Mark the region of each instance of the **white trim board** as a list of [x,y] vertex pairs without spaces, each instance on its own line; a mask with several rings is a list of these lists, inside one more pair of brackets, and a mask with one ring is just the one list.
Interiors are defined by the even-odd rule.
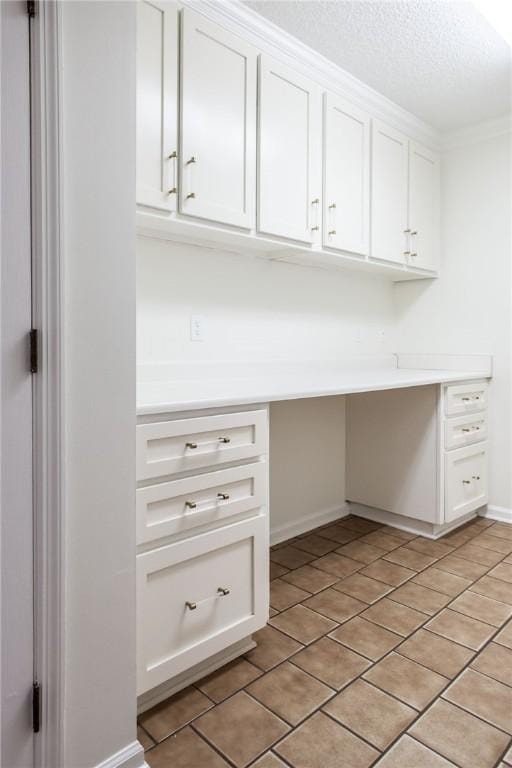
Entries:
[[146,768],[147,764],[144,759],[144,750],[139,741],[135,740],[94,767],[97,768]]
[[512,509],[504,507],[493,505],[489,505],[478,512],[480,516],[489,519],[501,522],[512,524]]
[[460,147],[467,146],[492,139],[502,135],[506,135],[512,131],[512,115],[506,115],[490,120],[484,121],[447,133],[442,137],[441,146],[443,152]]
[[225,28],[249,41],[262,52],[270,55],[315,81],[322,87],[350,100],[356,105],[399,130],[435,149],[439,148],[441,141],[441,135],[439,131],[390,100],[339,66],[259,14],[236,0],[180,0],[181,5],[189,7]]
[[270,534],[270,546],[274,545],[327,524],[340,520],[348,516],[351,512],[350,508],[346,504],[319,511],[314,514],[305,515],[299,518],[295,517],[290,523],[271,529]]

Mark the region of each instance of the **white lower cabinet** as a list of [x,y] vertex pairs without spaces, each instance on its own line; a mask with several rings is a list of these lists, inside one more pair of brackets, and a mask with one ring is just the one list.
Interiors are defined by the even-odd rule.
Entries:
[[137,674],[139,695],[181,673],[259,629],[267,620],[268,600],[268,555],[265,517],[260,516],[137,555],[137,643],[138,655]]
[[477,509],[487,503],[488,498],[487,487],[487,473],[488,451],[486,442],[445,453],[445,522],[450,522],[464,515]]

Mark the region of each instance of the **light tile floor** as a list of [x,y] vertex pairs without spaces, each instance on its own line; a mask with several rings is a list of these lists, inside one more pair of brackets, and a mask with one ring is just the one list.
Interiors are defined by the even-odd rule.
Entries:
[[437,543],[356,517],[348,517],[270,549],[271,617],[267,626],[256,634],[257,648],[140,716],[138,731],[150,768],[370,768],[512,768],[512,526],[477,518]]

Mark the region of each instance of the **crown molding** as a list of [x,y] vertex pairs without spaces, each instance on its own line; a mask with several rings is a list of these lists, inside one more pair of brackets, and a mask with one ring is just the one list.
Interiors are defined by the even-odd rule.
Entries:
[[180,0],[181,5],[199,13],[254,45],[258,50],[275,58],[318,83],[323,88],[348,99],[365,111],[434,149],[439,149],[441,142],[441,132],[396,104],[331,61],[237,0]]
[[503,135],[512,133],[512,115],[508,114],[491,120],[484,121],[453,131],[445,133],[442,138],[441,147],[443,151],[445,151],[482,142]]

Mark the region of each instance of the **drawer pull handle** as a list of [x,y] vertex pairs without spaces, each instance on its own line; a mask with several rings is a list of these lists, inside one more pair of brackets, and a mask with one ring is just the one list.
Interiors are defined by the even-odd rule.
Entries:
[[218,587],[215,595],[206,598],[202,600],[197,603],[193,601],[186,601],[185,605],[188,610],[192,611],[197,609],[198,605],[226,596],[230,594],[230,588]]
[[193,450],[197,449],[198,445],[197,443],[193,442],[188,442],[185,444],[186,448]]
[[187,508],[194,509],[197,507],[197,503],[193,501],[185,501],[185,505]]
[[469,397],[461,397],[462,401],[467,402],[468,402],[472,399]]
[[476,426],[474,427],[475,431],[480,431],[480,427],[478,426]]
[[227,444],[231,442],[231,438],[227,437],[219,437],[218,439],[220,443]]
[[229,494],[221,492],[217,494],[217,498],[220,500],[229,500],[230,497]]
[[[219,492],[214,499],[205,499],[198,501],[202,504],[214,503],[218,501],[226,501],[230,499],[230,494],[223,492]],[[194,501],[188,500],[185,503],[185,507],[192,509],[196,509],[198,504],[199,503]]]
[[471,481],[469,480],[462,480],[462,483],[465,484],[471,484]]
[[217,592],[220,596],[226,596],[230,594],[230,589],[228,588],[218,587]]
[[195,199],[196,196],[194,192],[191,192],[186,195],[186,199]]
[[319,231],[319,226],[317,225],[312,227],[311,226],[311,231]]
[[471,432],[471,428],[462,428],[462,432],[466,432],[467,433]]
[[480,476],[472,476],[472,479],[478,481],[481,479]]
[[197,608],[197,604],[194,602],[190,601],[186,601],[185,606],[190,610],[194,610]]
[[480,396],[475,396],[474,400],[475,399],[477,401],[481,400],[480,399]]
[[[228,444],[232,441],[230,437],[219,437],[217,440],[201,443],[201,446],[215,445],[219,443]],[[198,443],[194,442],[186,442],[184,446],[188,449],[194,450],[198,448]]]
[[329,231],[328,230],[328,235],[336,235],[336,230],[334,229]]

